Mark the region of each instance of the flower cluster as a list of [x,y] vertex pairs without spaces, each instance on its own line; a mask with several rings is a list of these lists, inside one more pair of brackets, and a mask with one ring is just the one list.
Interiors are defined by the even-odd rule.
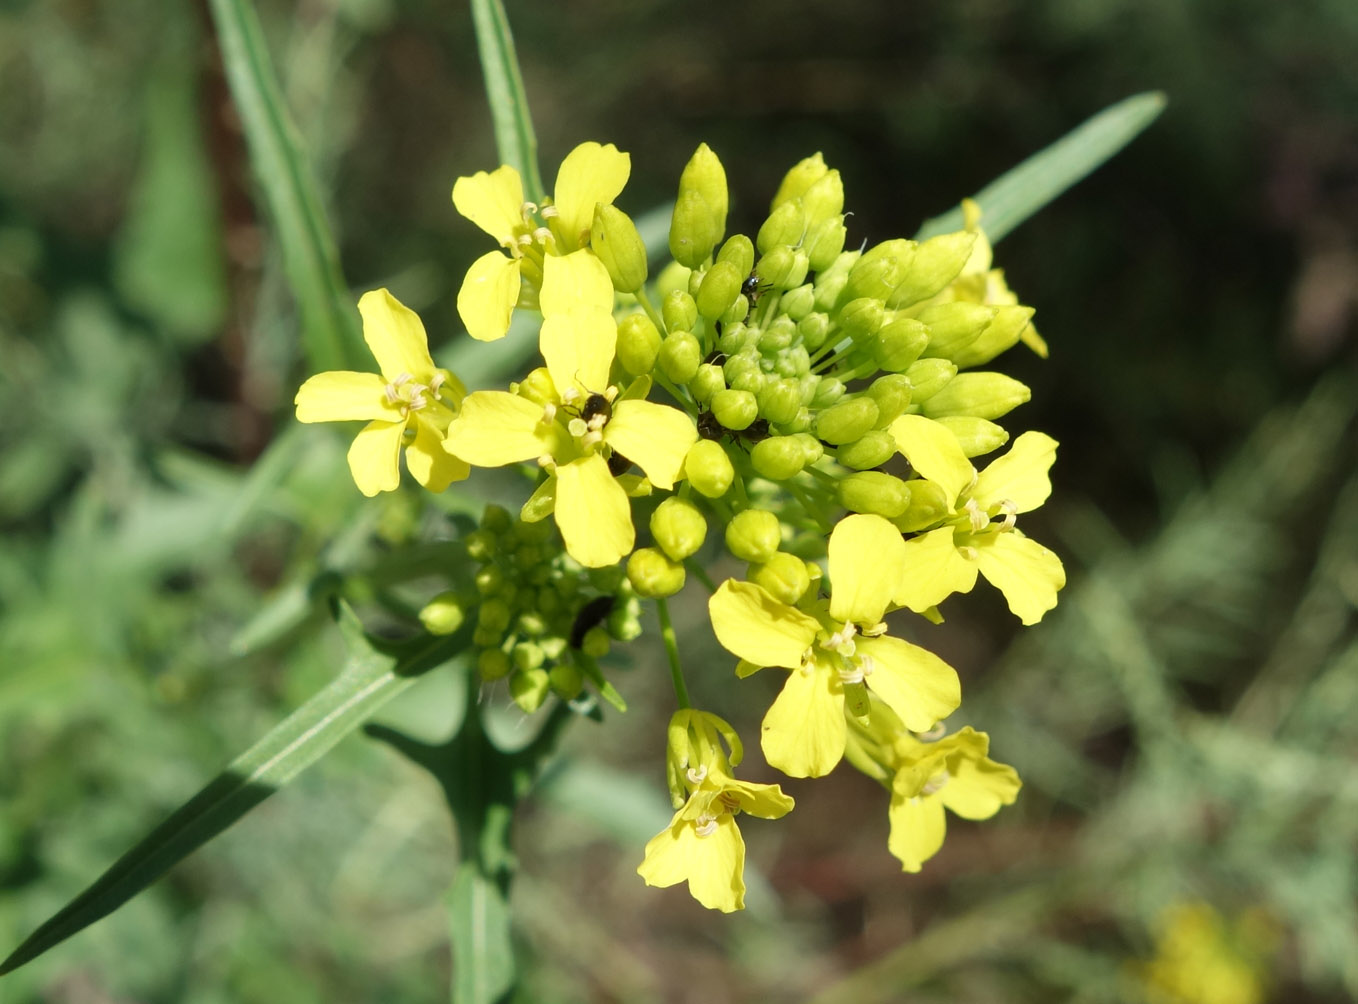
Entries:
[[[711,627],[742,677],[771,666],[788,674],[761,727],[766,762],[791,777],[822,777],[845,758],[890,790],[891,851],[913,872],[942,846],[945,808],[967,819],[986,818],[1014,799],[1020,784],[1014,770],[988,759],[988,737],[967,727],[948,736],[940,724],[961,704],[959,677],[940,657],[904,637],[941,618],[940,603],[986,579],[1025,625],[1039,621],[1065,582],[1060,560],[1018,528],[1019,518],[1047,500],[1056,442],[1030,431],[978,471],[972,462],[1009,442],[1000,419],[1030,397],[1026,385],[984,366],[1020,341],[1042,356],[1047,348],[997,268],[975,204],[964,203],[965,229],[922,241],[899,239],[850,250],[841,177],[816,154],[788,171],[755,235],[727,234],[728,194],[725,171],[713,151],[701,145],[681,174],[668,239],[671,261],[655,274],[635,224],[615,203],[629,178],[630,158],[610,145],[586,142],[563,161],[552,198],[529,202],[512,166],[458,179],[454,206],[500,244],[470,266],[457,298],[459,314],[474,339],[503,338],[514,310],[536,312],[541,365],[507,388],[466,392],[451,374],[433,366],[420,322],[383,290],[363,296],[364,331],[382,374],[328,373],[308,379],[296,398],[301,421],[368,420],[348,456],[356,483],[366,495],[397,488],[400,448],[416,481],[437,492],[477,467],[517,467],[534,479],[517,517],[493,505],[466,542],[475,588],[434,598],[421,616],[430,631],[452,631],[473,615],[480,673],[488,681],[507,677],[514,700],[530,711],[548,697],[577,698],[588,684],[621,708],[597,661],[612,641],[636,638],[642,602],[657,604],[680,707],[670,725],[668,763],[676,817],[647,847],[640,873],[653,886],[686,881],[698,901],[723,911],[742,907],[744,847],[734,820],[740,812],[776,819],[793,807],[778,787],[734,780],[740,741],[721,718],[691,706],[665,603],[693,575],[708,587]],[[713,524],[744,574],[713,584],[699,559]],[[921,614],[913,625],[892,614]]]

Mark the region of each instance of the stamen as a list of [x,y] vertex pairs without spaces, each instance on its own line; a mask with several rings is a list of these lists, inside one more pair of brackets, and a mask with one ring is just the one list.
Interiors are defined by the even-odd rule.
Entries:
[[568,432],[574,437],[578,439],[585,437],[590,430],[584,420],[577,416],[571,418],[567,424]]
[[950,773],[945,769],[924,785],[920,792],[921,796],[931,795],[942,789],[950,779]]
[[554,459],[551,455],[545,454],[537,458],[537,462],[540,467],[554,473],[556,468],[556,463]]
[[600,413],[591,417],[588,423],[588,428],[592,431],[598,431],[602,429],[607,422],[608,416],[602,413]]
[[603,396],[612,404],[616,399],[620,393],[619,388],[615,385],[611,385],[603,392]]
[[538,208],[537,204],[531,201],[525,201],[522,205],[521,210],[521,214],[526,220],[530,217],[538,212]]
[[965,559],[971,561],[976,561],[979,556],[977,549],[969,545],[962,545],[957,548],[958,553]]
[[397,402],[398,398],[397,390],[393,384],[389,383],[384,386],[384,395],[389,403],[394,404]]
[[975,533],[985,529],[989,524],[989,516],[982,511],[974,499],[969,499],[966,503],[964,508],[969,517],[971,528]]
[[695,832],[700,837],[708,837],[717,830],[717,817],[706,813],[699,816],[695,823]]
[[1004,499],[999,505],[1000,512],[1003,514],[1001,522],[1000,532],[1012,530],[1016,524],[1017,511],[1017,507],[1016,503],[1008,499]]
[[441,387],[445,381],[445,374],[441,371],[436,371],[429,385],[429,390],[437,397]]
[[529,234],[521,234],[515,239],[518,246],[525,249],[530,248],[533,244],[533,237]]
[[947,733],[946,725],[941,722],[936,722],[934,727],[925,732],[916,734],[917,739],[923,742],[934,742],[943,737]]
[[555,238],[551,231],[545,227],[538,227],[533,232],[533,238],[535,242],[545,245],[554,245]]
[[602,433],[598,431],[591,430],[578,437],[583,449],[591,449],[599,444],[603,440]]
[[844,684],[860,684],[864,682],[865,674],[862,664],[855,661],[843,663],[837,670],[839,677]]
[[423,409],[428,402],[424,397],[421,389],[414,392],[409,401],[407,407],[407,411],[417,411]]
[[708,773],[706,765],[701,765],[697,767],[690,767],[686,772],[686,777],[690,784],[697,788],[705,779]]
[[555,419],[557,408],[555,403],[549,401],[544,405],[542,423],[547,424],[552,423]]
[[862,628],[861,632],[864,637],[878,637],[886,633],[888,629],[888,625],[883,621],[869,627]]
[[569,386],[560,394],[563,404],[571,405],[582,396],[578,387],[574,386]]
[[548,220],[555,218],[560,215],[558,209],[552,205],[545,205],[540,208],[539,214],[543,219]]

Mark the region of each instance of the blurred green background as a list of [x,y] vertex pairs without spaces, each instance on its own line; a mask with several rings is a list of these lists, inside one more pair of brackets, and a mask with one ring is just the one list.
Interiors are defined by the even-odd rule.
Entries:
[[[904,235],[1111,102],[1146,88],[1167,91],[1169,110],[1128,150],[1005,240],[996,255],[1053,349],[1046,363],[1016,352],[999,364],[1035,389],[1010,429],[1043,428],[1061,441],[1053,497],[1031,531],[1064,556],[1071,579],[1057,611],[1022,637],[994,594],[953,600],[947,623],[926,637],[964,676],[963,713],[1026,778],[1019,804],[985,825],[952,822],[948,843],[920,876],[902,875],[886,851],[886,794],[853,771],[786,785],[799,807],[785,822],[746,824],[752,890],[745,915],[707,915],[682,890],[649,891],[634,874],[644,840],[666,819],[661,758],[668,682],[646,652],[618,680],[634,711],[573,730],[563,763],[521,815],[519,910],[531,1001],[694,1001],[1346,1001],[1358,996],[1358,555],[1354,353],[1358,295],[1358,7],[1349,0],[967,0],[945,4],[508,1],[547,175],[579,140],[613,141],[633,155],[633,177],[619,204],[634,216],[663,205],[698,141],[720,153],[732,183],[732,229],[753,230],[785,168],[817,149],[845,175],[852,240]],[[289,403],[304,373],[294,304],[256,191],[205,5],[146,0],[4,0],[0,13],[0,951],[6,951],[333,673],[341,650],[312,582],[327,572],[352,599],[414,537],[450,534],[446,512],[423,512],[414,493],[366,502],[352,489],[333,430],[296,428]],[[356,737],[127,908],[0,983],[0,1002],[421,1002],[447,999],[446,918],[435,897],[451,876],[454,840],[434,783],[385,749]],[[462,5],[374,0],[269,0],[257,6],[355,291],[386,285],[423,315],[436,346],[461,341],[453,302],[463,269],[487,244],[449,203],[452,179],[496,163],[469,17]],[[693,684],[751,737],[769,695],[700,643],[686,648]],[[455,685],[447,673],[424,681],[383,718],[438,737]],[[693,589],[680,632],[708,638]],[[501,352],[479,374],[487,382],[519,365]],[[267,472],[250,466],[281,435]]]

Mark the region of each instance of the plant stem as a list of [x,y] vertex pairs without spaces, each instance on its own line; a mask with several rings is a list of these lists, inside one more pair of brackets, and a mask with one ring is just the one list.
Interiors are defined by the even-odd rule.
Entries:
[[670,665],[672,681],[679,707],[684,709],[692,707],[684,680],[679,655],[675,633],[669,616],[666,599],[660,597],[656,602],[662,638]]

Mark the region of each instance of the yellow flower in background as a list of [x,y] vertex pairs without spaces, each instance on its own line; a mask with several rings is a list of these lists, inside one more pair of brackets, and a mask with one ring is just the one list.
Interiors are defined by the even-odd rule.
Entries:
[[1011,610],[1026,625],[1037,623],[1056,603],[1057,593],[1065,584],[1064,568],[1056,554],[1016,530],[1016,515],[1038,508],[1050,495],[1049,469],[1054,461],[1057,442],[1041,432],[1027,432],[1017,438],[1010,450],[977,474],[950,429],[920,415],[902,415],[888,429],[899,448],[922,478],[937,486],[944,511],[918,536],[906,541],[907,565],[893,600],[921,614],[955,592],[966,592],[973,588],[979,573],[1003,593]]
[[614,564],[632,550],[635,539],[628,496],[610,468],[610,459],[620,457],[639,466],[653,485],[669,491],[679,478],[685,456],[698,437],[694,422],[678,409],[638,399],[650,385],[643,379],[623,394],[608,382],[618,337],[612,311],[614,292],[605,267],[590,251],[546,258],[541,301],[544,318],[539,341],[547,372],[537,383],[538,399],[500,391],[480,391],[467,396],[449,429],[444,448],[474,465],[491,467],[536,460],[553,473],[533,498],[549,500],[568,552],[584,566],[599,567]]
[[834,768],[844,754],[847,737],[846,709],[860,717],[868,715],[870,690],[910,728],[925,732],[960,705],[960,686],[955,670],[927,650],[886,635],[882,619],[906,567],[905,545],[899,532],[886,520],[874,515],[852,515],[837,523],[830,537],[828,563],[831,586],[829,602],[818,601],[809,613],[779,601],[757,584],[727,580],[709,600],[710,619],[720,644],[756,668],[775,665],[792,671],[763,721],[760,744],[769,763],[792,777],[822,776]]
[[1156,922],[1155,955],[1149,962],[1133,964],[1129,974],[1140,983],[1141,998],[1151,1004],[1261,1004],[1265,1000],[1269,957],[1275,949],[1278,939],[1277,925],[1259,908],[1247,910],[1231,924],[1212,905],[1201,901],[1175,904],[1163,912]]
[[399,487],[399,451],[405,445],[407,466],[417,481],[431,491],[442,492],[451,482],[468,477],[469,464],[443,450],[443,437],[466,390],[451,372],[437,368],[430,355],[425,330],[417,315],[396,300],[385,288],[366,293],[359,301],[364,337],[379,366],[380,374],[334,370],[312,376],[300,388],[295,399],[298,420],[305,423],[358,420],[367,422],[348,451],[348,461],[355,484],[368,497]]
[[[993,268],[993,247],[980,223],[983,210],[973,199],[963,199],[962,204],[965,230],[978,234],[971,255],[961,273],[945,291],[947,298],[997,306],[1015,306],[1019,304],[1018,296],[1010,290],[1005,279],[1003,269]],[[1030,322],[1020,332],[1019,339],[1041,358],[1048,358],[1048,346]]]
[[520,174],[510,166],[457,179],[451,196],[458,212],[497,240],[506,253],[495,251],[478,258],[468,270],[458,294],[457,309],[472,338],[485,341],[500,339],[507,331],[515,305],[534,307],[544,279],[545,258],[569,254],[589,245],[589,230],[597,203],[610,204],[622,192],[630,173],[630,156],[611,145],[588,142],[578,145],[563,161],[558,172],[553,199],[541,206],[525,200]]

